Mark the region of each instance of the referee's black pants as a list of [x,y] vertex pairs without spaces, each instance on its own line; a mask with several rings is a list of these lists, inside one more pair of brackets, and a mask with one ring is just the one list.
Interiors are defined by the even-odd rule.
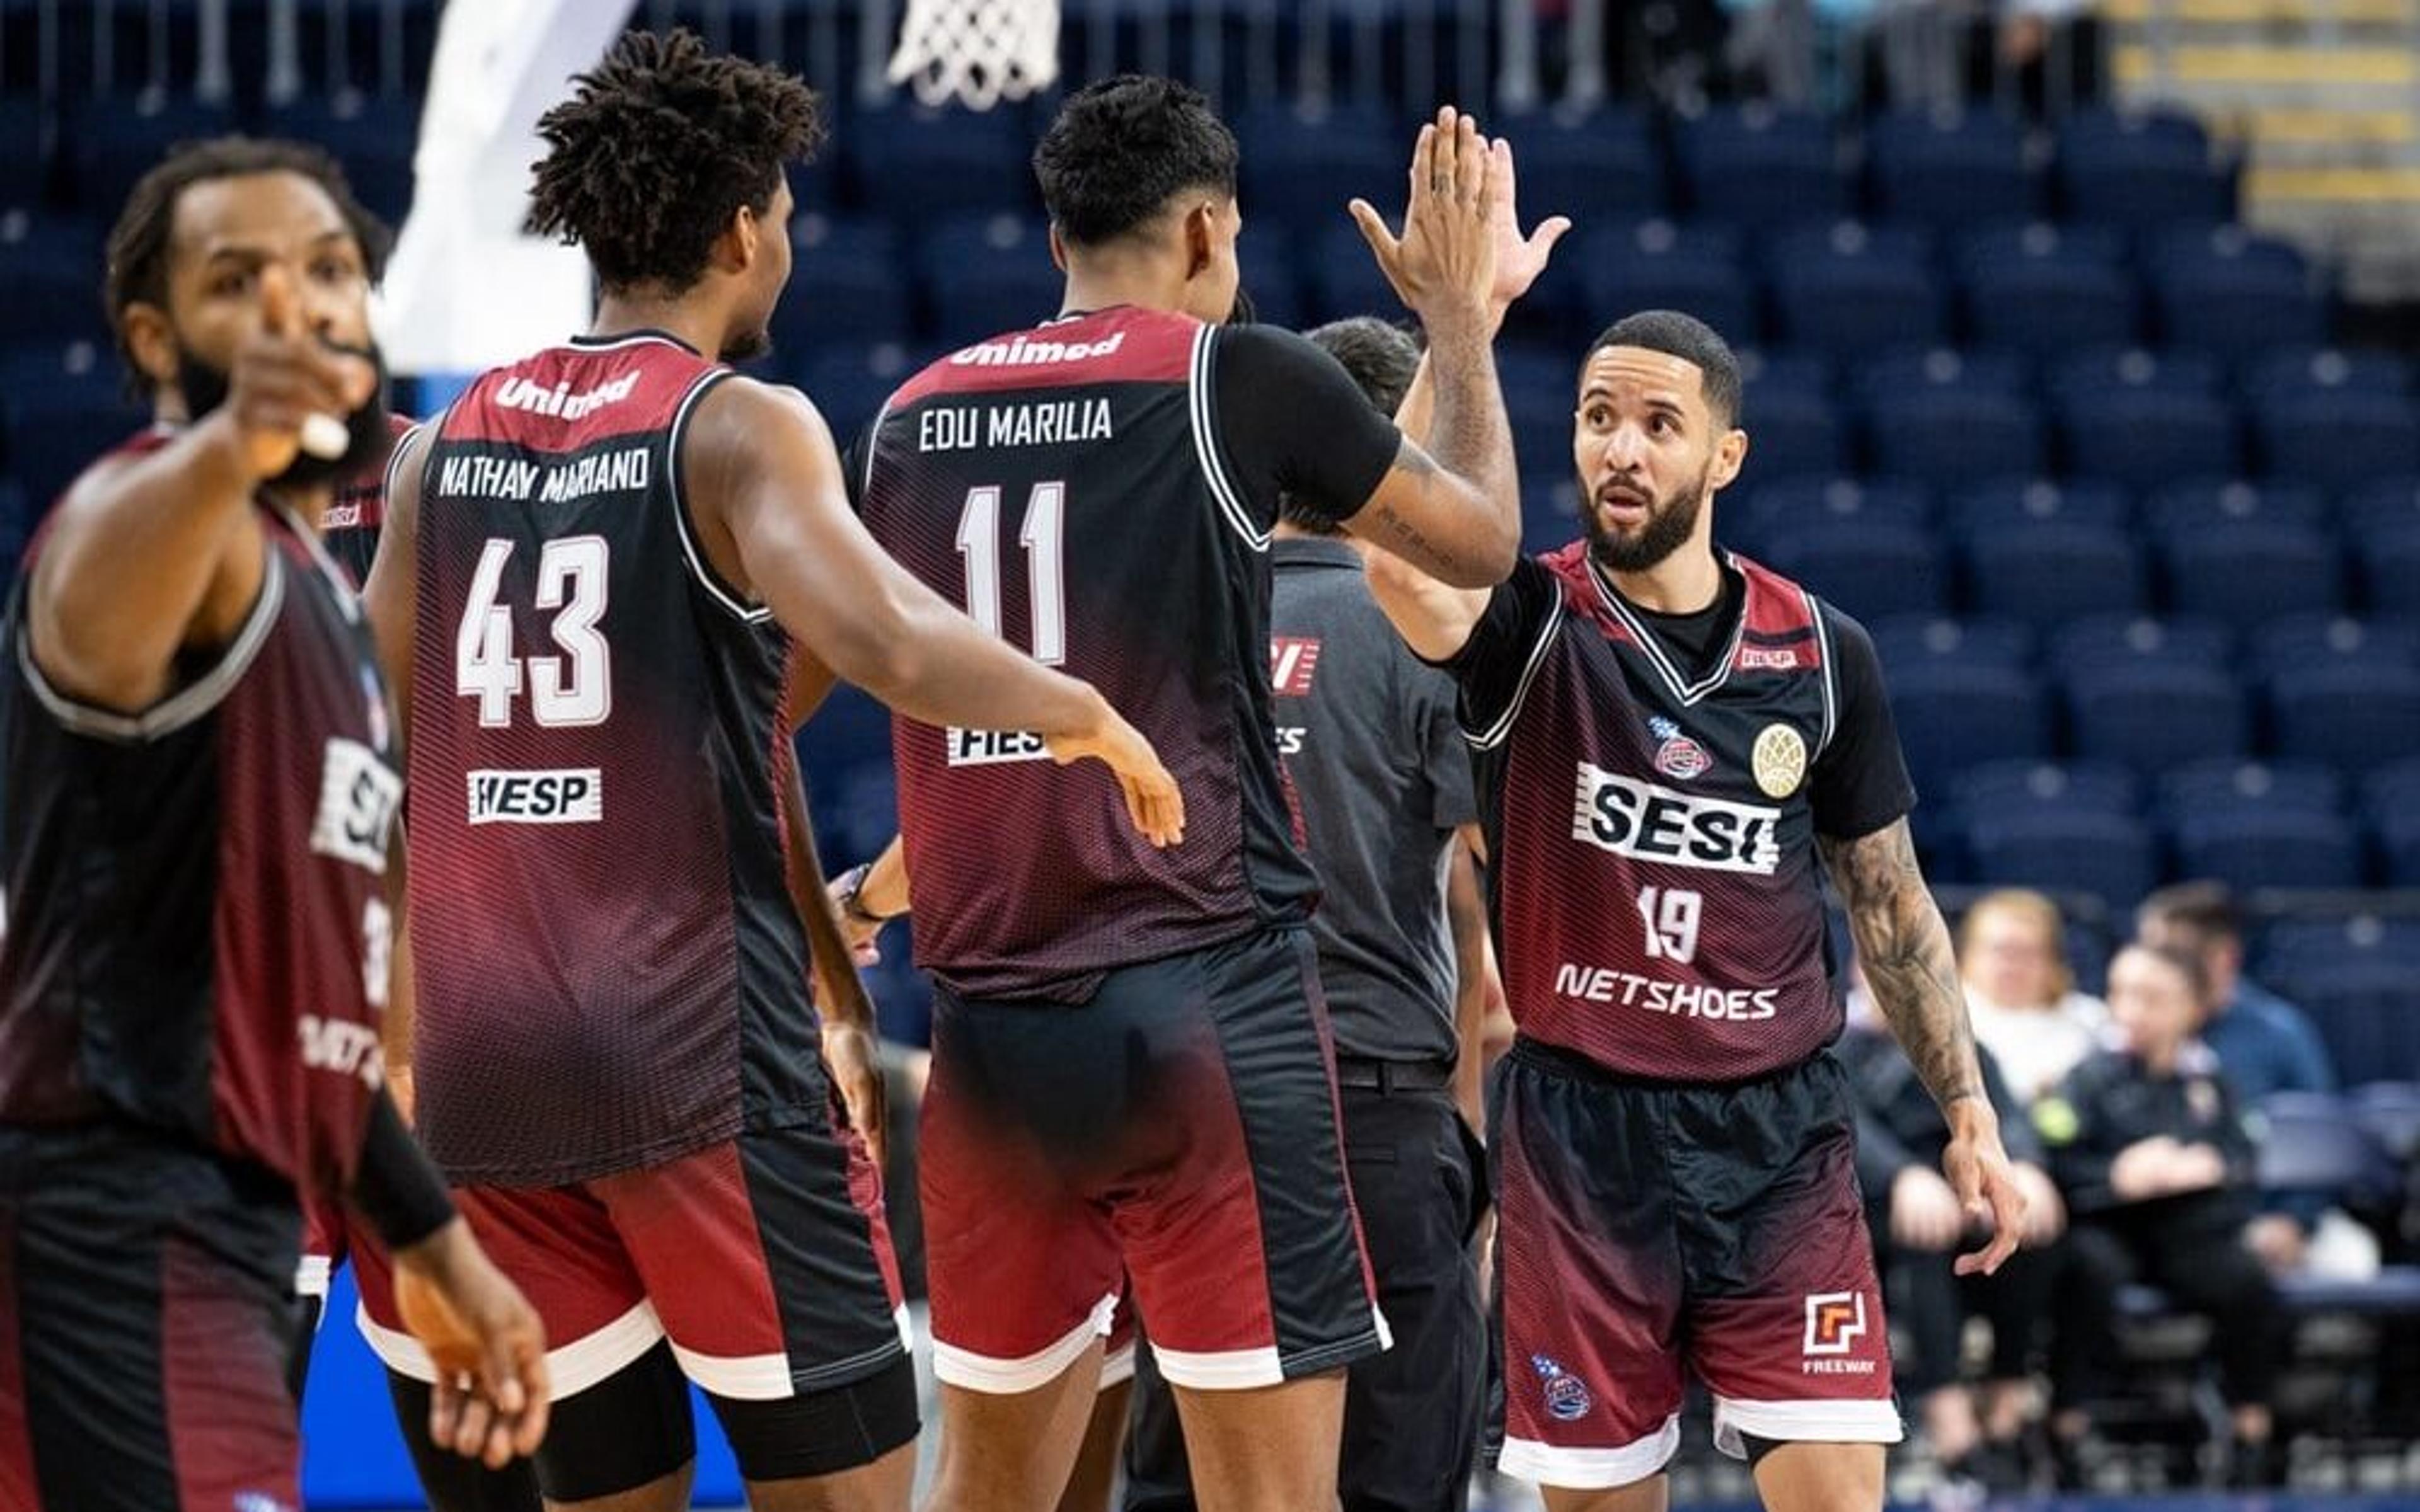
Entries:
[[[1486,1334],[1469,1243],[1484,1208],[1484,1164],[1480,1145],[1453,1104],[1444,1067],[1339,1058],[1340,1098],[1347,1167],[1392,1348],[1349,1367],[1340,1470],[1340,1500],[1344,1512],[1462,1512],[1481,1430]],[[1126,1454],[1125,1512],[1175,1512],[1195,1507],[1175,1403],[1143,1347],[1140,1350]]]

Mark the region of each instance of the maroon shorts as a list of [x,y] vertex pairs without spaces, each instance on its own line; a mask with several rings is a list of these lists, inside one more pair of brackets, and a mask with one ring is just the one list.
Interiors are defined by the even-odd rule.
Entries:
[[1742,1456],[1745,1439],[1896,1443],[1900,1437],[1881,1296],[1854,1165],[1854,1114],[1838,1063],[1827,1054],[1759,1081],[1720,1088],[1621,1081],[1577,1057],[1523,1040],[1508,1057],[1491,1150],[1498,1185],[1497,1306],[1504,1389],[1499,1465],[1505,1473],[1572,1489],[1621,1487],[1658,1473],[1677,1449],[1685,1371],[1693,1370],[1714,1396],[1716,1447]]
[[286,1379],[298,1320],[289,1289],[298,1229],[292,1189],[261,1169],[119,1130],[89,1129],[56,1132],[0,1131],[0,1506],[14,1512],[292,1512],[300,1506],[297,1409]]
[[[523,1289],[546,1324],[553,1396],[566,1398],[615,1374],[667,1338],[686,1375],[712,1396],[739,1400],[774,1400],[849,1384],[880,1371],[907,1350],[905,1315],[876,1176],[855,1132],[804,1127],[752,1133],[662,1164],[562,1187],[459,1187],[454,1196],[491,1259]],[[355,1245],[365,1338],[392,1370],[423,1381],[434,1379],[429,1361],[395,1314],[390,1270],[372,1245]]]
[[919,1151],[937,1374],[958,1387],[1001,1394],[1032,1390],[1058,1376],[1115,1327],[1128,1288],[1167,1379],[1197,1390],[1261,1387],[1341,1367],[1384,1348],[1384,1336],[1344,1172],[1324,1009],[1308,936],[1301,930],[1270,933],[1109,974],[1087,1003],[970,1000],[937,992],[932,1072]]

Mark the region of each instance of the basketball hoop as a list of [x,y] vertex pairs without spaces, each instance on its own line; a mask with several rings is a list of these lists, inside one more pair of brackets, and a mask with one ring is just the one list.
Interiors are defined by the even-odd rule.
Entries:
[[1054,82],[1058,72],[1059,0],[909,0],[899,43],[887,73],[892,85],[910,83],[920,101],[936,106],[954,98],[974,110],[989,109],[1002,99],[1017,100]]

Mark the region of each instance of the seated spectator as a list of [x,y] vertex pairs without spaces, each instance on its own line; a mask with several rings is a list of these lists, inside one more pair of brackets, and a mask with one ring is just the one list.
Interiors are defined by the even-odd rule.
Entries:
[[[1908,1333],[1911,1349],[1893,1362],[1902,1390],[1917,1403],[1925,1435],[1948,1481],[1997,1493],[2023,1489],[2032,1479],[2024,1442],[2040,1409],[2030,1383],[2057,1261],[2055,1246],[2065,1227],[2064,1208],[2025,1116],[1987,1050],[1980,1057],[1987,1093],[1998,1113],[2015,1176],[2027,1198],[2025,1245],[1993,1275],[1958,1276],[1953,1257],[1978,1239],[1939,1167],[1948,1127],[1900,1046],[1861,993],[1852,992],[1850,1024],[1838,1048],[1858,1106],[1857,1167],[1892,1319]],[[1962,1335],[1969,1317],[1987,1319],[1993,1338],[1990,1363],[1978,1391],[1962,1380]]]
[[[2227,887],[2218,882],[2191,882],[2157,890],[2139,906],[2136,922],[2138,939],[2196,955],[2211,981],[2215,1006],[2199,1037],[2214,1056],[2241,1107],[2252,1107],[2277,1091],[2334,1092],[2337,1083],[2324,1045],[2310,1021],[2294,1006],[2257,984],[2243,973],[2244,941],[2242,916]],[[2308,1242],[2323,1216],[2324,1198],[2307,1194],[2269,1200],[2248,1237],[2273,1274],[2286,1275],[2304,1266]]]
[[2067,1260],[2055,1289],[2052,1363],[2054,1442],[2064,1487],[2078,1484],[2089,1411],[2109,1379],[2116,1292],[2130,1281],[2146,1281],[2214,1320],[2212,1338],[2235,1433],[2229,1480],[2239,1486],[2273,1485],[2280,1465],[2272,1446],[2272,1396],[2287,1335],[2270,1273],[2243,1240],[2255,1209],[2255,1145],[2213,1056],[2193,1035],[2216,997],[2202,959],[2184,951],[2137,943],[2123,949],[2109,969],[2110,1004],[2124,1044],[2087,1058],[2033,1111],[2071,1216]]
[[1961,976],[1977,1041],[1994,1057],[2020,1104],[2029,1107],[2100,1045],[2108,1025],[2107,1008],[2098,999],[2075,991],[2066,951],[2063,921],[2056,904],[2040,893],[2023,888],[1991,892],[1973,904],[1961,923],[1958,952]]

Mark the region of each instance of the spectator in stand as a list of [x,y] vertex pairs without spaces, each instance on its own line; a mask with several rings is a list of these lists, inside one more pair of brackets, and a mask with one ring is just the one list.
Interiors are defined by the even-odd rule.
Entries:
[[[2308,1018],[2296,1007],[2252,980],[2243,971],[2244,933],[2241,910],[2225,884],[2201,880],[2154,891],[2138,908],[2136,936],[2146,943],[2167,946],[2195,955],[2211,981],[2213,1009],[2199,1032],[2242,1108],[2254,1108],[2273,1093],[2284,1091],[2335,1092],[2337,1081],[2323,1043]],[[2271,1197],[2248,1232],[2248,1240],[2274,1275],[2302,1270],[2327,1203],[2319,1194],[2295,1194]]]
[[2229,1482],[2239,1487],[2274,1485],[2279,1468],[2273,1445],[2271,1399],[2287,1336],[2271,1274],[2244,1240],[2256,1206],[2254,1141],[2214,1057],[2194,1033],[2217,997],[2203,958],[2171,946],[2135,943],[2119,952],[2109,973],[2110,1004],[2124,1044],[2089,1057],[2034,1109],[2034,1119],[2071,1216],[2067,1259],[2055,1286],[2052,1361],[2054,1444],[2063,1489],[2080,1485],[2089,1410],[2107,1377],[2116,1292],[2130,1281],[2145,1280],[2219,1322],[2211,1335],[2234,1429]]
[[2076,991],[2066,951],[2064,925],[2057,905],[2043,894],[2024,888],[1991,892],[1974,903],[1961,923],[1958,953],[1962,981],[1977,1040],[1991,1054],[2021,1105],[2031,1105],[2098,1048],[2108,1027],[2108,1008],[2099,999]]
[[[1857,1168],[1874,1244],[1885,1267],[1887,1312],[1909,1334],[1910,1351],[1896,1361],[1903,1392],[1917,1404],[1927,1441],[1949,1481],[1996,1492],[2020,1491],[2032,1478],[2025,1440],[2041,1409],[2032,1385],[2055,1277],[2066,1211],[2024,1111],[1987,1050],[1980,1057],[1985,1090],[2006,1130],[2012,1174],[2027,1197],[2024,1244],[1996,1273],[1959,1276],[1953,1255],[1975,1235],[1937,1165],[1948,1141],[1948,1127],[1866,994],[1860,971],[1852,981],[1847,1029],[1838,1048],[1858,1107]],[[1962,1380],[1962,1337],[1968,1318],[1980,1316],[1990,1322],[1993,1343],[1988,1368],[1977,1390]]]

